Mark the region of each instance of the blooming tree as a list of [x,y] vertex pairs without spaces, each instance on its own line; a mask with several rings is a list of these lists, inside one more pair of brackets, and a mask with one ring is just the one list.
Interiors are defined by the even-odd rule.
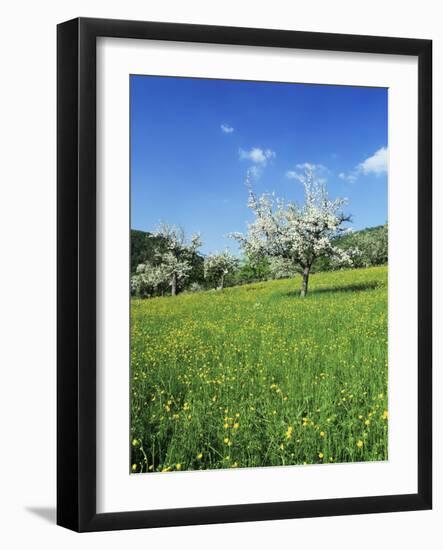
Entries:
[[351,219],[340,210],[347,200],[341,198],[329,200],[324,183],[315,179],[312,171],[309,167],[300,179],[304,187],[305,201],[303,205],[285,201],[269,194],[256,197],[247,179],[247,183],[249,191],[248,206],[255,214],[255,220],[248,225],[248,234],[235,233],[231,236],[239,241],[240,245],[246,254],[257,254],[270,257],[278,257],[289,261],[303,277],[300,294],[303,298],[308,291],[309,274],[315,259],[326,256],[338,263],[352,265],[352,253],[333,246],[334,239],[347,230],[342,224]]
[[131,278],[131,291],[141,296],[151,296],[160,290],[163,292],[164,288],[167,284],[167,275],[166,271],[161,264],[159,265],[154,265],[149,262],[137,265],[136,273]]
[[188,279],[192,270],[193,262],[202,243],[199,234],[193,234],[188,242],[185,236],[184,231],[180,228],[166,224],[161,224],[154,236],[161,238],[164,243],[165,250],[156,254],[156,258],[159,268],[158,273],[171,288],[171,295],[175,296],[179,287]]
[[224,285],[225,276],[236,269],[238,261],[227,249],[221,253],[216,252],[208,255],[204,261],[204,278],[213,280],[217,282],[217,286],[219,289],[223,289]]

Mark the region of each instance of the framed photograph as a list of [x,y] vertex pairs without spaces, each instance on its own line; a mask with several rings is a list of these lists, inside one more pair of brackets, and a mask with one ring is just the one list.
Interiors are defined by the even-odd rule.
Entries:
[[430,509],[432,505],[431,249],[432,127],[432,43],[428,40],[81,18],[58,25],[58,524],[77,531],[90,531]]

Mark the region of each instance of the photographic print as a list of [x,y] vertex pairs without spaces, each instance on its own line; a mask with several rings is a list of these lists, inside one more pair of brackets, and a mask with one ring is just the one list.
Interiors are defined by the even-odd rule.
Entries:
[[317,465],[388,460],[388,92],[387,88],[130,75],[130,120],[131,246],[130,269],[131,317],[130,472],[134,474],[239,468]]

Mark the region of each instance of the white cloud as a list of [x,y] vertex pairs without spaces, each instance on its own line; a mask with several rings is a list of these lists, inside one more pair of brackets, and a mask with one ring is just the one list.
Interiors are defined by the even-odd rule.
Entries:
[[299,170],[311,170],[314,172],[327,172],[328,170],[325,166],[321,164],[317,164],[306,162],[304,163],[300,163],[295,166]]
[[248,175],[256,179],[258,179],[261,175],[263,171],[263,169],[261,166],[257,165],[252,165],[248,170]]
[[266,166],[269,160],[276,157],[276,153],[269,148],[264,150],[256,147],[248,151],[239,148],[239,158],[242,160],[248,160],[252,161],[256,165]]
[[387,172],[388,164],[388,151],[387,147],[381,147],[371,156],[367,158],[362,162],[357,165],[354,169],[348,172],[343,172],[339,173],[339,178],[346,181],[353,183],[362,175],[374,174],[378,176]]
[[365,175],[373,173],[373,174],[378,175],[382,174],[387,172],[388,158],[388,151],[386,147],[382,147],[376,151],[373,155],[364,160],[363,162],[358,165],[358,169]]
[[220,127],[222,132],[228,134],[235,132],[233,127],[223,123]]
[[315,176],[316,180],[320,183],[326,183],[329,170],[327,167],[321,164],[317,164],[306,162],[300,163],[295,166],[296,170],[288,170],[286,173],[286,177],[289,179],[294,179],[302,183],[305,181],[305,173],[310,170]]
[[290,179],[300,179],[300,177],[301,175],[297,172],[293,170],[288,170],[286,173],[286,177]]
[[343,180],[353,183],[357,180],[358,176],[358,171],[356,170],[354,170],[348,173],[341,172],[338,177]]

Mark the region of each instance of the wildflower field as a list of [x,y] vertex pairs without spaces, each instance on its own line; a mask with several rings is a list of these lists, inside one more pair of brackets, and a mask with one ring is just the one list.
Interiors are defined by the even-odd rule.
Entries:
[[311,276],[309,293],[305,299],[298,296],[300,280],[288,279],[263,282],[215,291],[199,292],[170,297],[131,300],[131,471],[135,473],[225,468],[386,460],[388,412],[387,393],[388,372],[387,357],[387,266],[315,274]]

